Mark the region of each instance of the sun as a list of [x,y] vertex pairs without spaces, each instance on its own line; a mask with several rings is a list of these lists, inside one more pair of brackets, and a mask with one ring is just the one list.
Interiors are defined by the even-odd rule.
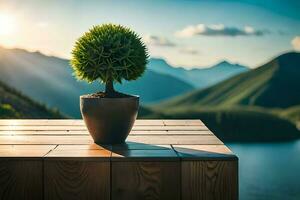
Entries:
[[7,35],[12,34],[15,30],[16,26],[14,17],[11,15],[4,13],[0,13],[0,35]]

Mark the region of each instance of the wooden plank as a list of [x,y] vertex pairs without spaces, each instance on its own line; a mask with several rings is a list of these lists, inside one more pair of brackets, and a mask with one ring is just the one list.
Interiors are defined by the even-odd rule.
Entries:
[[0,159],[6,157],[22,158],[26,157],[31,158],[37,158],[42,157],[48,153],[50,151],[56,147],[56,145],[0,145]]
[[[24,119],[19,120],[5,119],[1,119],[0,122],[0,126],[5,125],[23,126],[30,125],[49,125],[47,126],[55,125],[53,126],[61,125],[68,126],[72,125],[73,126],[84,125],[84,124],[83,120],[79,119],[61,119],[57,120],[53,119],[49,120],[45,119],[30,119],[22,120]],[[154,125],[152,126],[159,125],[164,125],[164,124],[163,120],[136,120],[135,123],[135,125]]]
[[0,150],[10,150],[8,149],[17,150],[44,150],[49,151],[55,148],[57,146],[55,145],[0,145]]
[[145,119],[141,120],[142,119],[138,119],[136,120],[134,125],[136,126],[143,125],[153,125],[151,126],[160,125],[164,125],[163,120],[154,120],[148,119],[150,120]]
[[37,136],[21,136],[18,135],[14,136],[0,136],[0,144],[35,144],[33,145],[40,144],[48,144],[52,145],[61,144],[92,144],[94,143],[92,139],[89,135],[85,136]]
[[234,200],[238,199],[238,166],[237,161],[182,161],[181,166],[182,173],[181,180],[181,190],[182,200],[209,200],[213,199],[218,200]]
[[149,144],[223,144],[218,138],[213,135],[181,135],[175,136],[171,135],[153,136],[155,135],[149,136],[143,136],[139,135],[133,136],[129,135],[127,141],[129,142],[133,142]]
[[16,199],[38,200],[43,199],[43,160],[33,159],[34,160],[15,159],[3,158],[1,155],[0,162],[0,199],[6,200],[11,199]]
[[[213,133],[208,129],[204,129],[203,127],[203,130],[145,130],[141,131],[137,130],[132,130],[130,133],[130,135],[200,135],[213,135]],[[1,130],[0,133],[1,135]]]
[[165,199],[180,200],[180,166],[179,162],[112,162],[112,200],[128,200],[161,199]]
[[167,161],[179,161],[179,158],[176,153],[173,149],[162,150],[156,149],[148,149],[146,150],[113,150],[111,160],[114,161],[120,161],[124,162],[129,161],[139,161],[137,160],[144,161],[158,161],[162,162]]
[[183,119],[179,120],[175,119],[176,120],[168,120],[164,119],[163,121],[164,125],[183,125],[187,126],[192,125],[203,125],[205,124],[201,121],[197,119],[193,120],[181,120]]
[[[53,125],[52,126],[46,125],[34,125],[10,126],[6,126],[2,125],[4,126],[0,126],[0,131],[72,131],[76,130],[81,131],[87,131],[87,129],[85,125],[79,126],[65,126],[57,125],[59,126]],[[146,126],[142,125],[140,126],[134,126],[131,130],[138,131],[159,130],[180,131],[184,131],[182,130],[189,131],[194,131],[209,130],[206,126],[202,125],[180,126]]]
[[[52,131],[45,131],[25,130],[14,130],[10,131],[0,131],[0,135],[89,135],[89,133],[87,130],[81,131],[83,130],[72,130],[68,131],[64,130]],[[206,130],[195,130],[197,131],[191,130],[183,130],[179,131],[167,130],[146,130],[142,131],[136,130],[131,130],[130,135],[179,135],[199,135],[197,134],[206,135],[213,135],[212,131]]]
[[[0,126],[3,125],[12,125],[16,126],[25,125],[56,125],[54,126],[61,125],[69,126],[71,125],[75,126],[80,125],[84,125],[84,124],[83,120],[79,119],[66,119],[60,120],[50,119],[52,120],[38,119],[15,120],[9,119],[1,119],[0,122]],[[135,121],[135,125],[139,126],[140,125],[154,125],[152,126],[159,125],[187,125],[185,126],[192,125],[203,125],[203,122],[199,120],[151,120],[139,119]]]
[[87,149],[65,149],[61,150],[54,149],[54,150],[50,152],[45,156],[48,159],[46,160],[53,159],[58,160],[56,159],[64,160],[77,158],[81,160],[86,160],[109,161],[111,156],[111,151],[103,149],[99,150]]
[[78,145],[59,145],[54,149],[59,150],[102,150],[106,149],[107,150],[111,150],[111,145],[100,145],[93,143],[94,144]]
[[75,126],[69,125],[71,126],[55,125],[24,125],[20,126],[0,126],[0,130],[3,131],[57,131],[62,130],[60,131],[76,130],[85,131],[88,129],[83,125],[79,126]]
[[[133,142],[149,144],[207,144],[223,144],[218,138],[213,135],[177,135],[179,136],[167,135],[137,135],[133,136],[129,135],[126,142]],[[30,136],[18,136],[20,135],[12,136],[4,136],[0,135],[0,144],[94,144],[93,140],[90,135],[82,136],[42,136],[38,135]]]
[[171,145],[153,145],[141,143],[129,142],[124,143],[126,144],[120,144],[112,145],[112,149],[113,151],[118,150],[167,150],[172,149]]
[[237,160],[237,157],[233,154],[229,148],[224,145],[172,145],[175,150],[181,158],[183,160]]
[[50,119],[52,120],[44,119],[1,119],[0,122],[0,126],[10,126],[8,125],[15,126],[24,126],[31,125],[29,126],[36,125],[49,125],[47,126],[56,125],[54,126],[61,125],[68,125],[68,126],[72,125],[76,126],[77,125],[82,125],[84,124],[83,120],[65,119]]
[[45,189],[44,199],[48,200],[65,199],[79,200],[83,199],[96,200],[100,199],[106,200],[110,200],[110,162],[96,161],[64,160],[49,160],[47,159],[44,164],[44,171],[45,175],[44,182]]
[[[24,195],[25,199],[50,199],[181,199],[231,199],[238,199],[237,157],[216,137],[207,128],[200,120],[138,120],[128,138],[126,144],[102,146],[94,144],[82,120],[0,120],[0,185],[4,184],[6,192],[0,186],[0,197],[24,199],[13,195]],[[38,183],[42,190],[32,194],[30,185],[33,180],[35,188]],[[19,194],[12,193],[16,180],[22,180],[24,185],[15,186]],[[37,180],[36,174],[43,172],[45,176],[44,180]],[[28,179],[23,178],[23,167],[25,172],[34,176]],[[3,174],[8,170],[12,170],[9,176]],[[33,168],[27,162],[32,162]],[[40,173],[38,178],[44,176]],[[109,191],[113,191],[112,196]]]

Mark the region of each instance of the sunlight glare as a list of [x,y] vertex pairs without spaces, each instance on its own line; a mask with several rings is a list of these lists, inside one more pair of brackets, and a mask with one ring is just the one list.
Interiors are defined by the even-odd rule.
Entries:
[[0,13],[0,35],[8,35],[14,32],[16,27],[15,25],[15,21],[14,17],[8,14],[4,13]]

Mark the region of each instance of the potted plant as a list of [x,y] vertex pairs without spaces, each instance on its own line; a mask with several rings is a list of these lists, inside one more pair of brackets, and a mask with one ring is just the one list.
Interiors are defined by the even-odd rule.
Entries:
[[81,37],[76,42],[72,52],[71,65],[74,71],[75,76],[80,80],[84,80],[90,83],[94,81],[100,81],[105,84],[105,91],[92,94],[84,95],[80,96],[80,108],[82,116],[90,134],[93,138],[95,143],[102,144],[109,144],[124,143],[136,119],[139,105],[139,96],[125,94],[115,91],[114,87],[114,83],[122,83],[122,80],[130,81],[135,80],[141,76],[145,70],[148,59],[148,52],[145,45],[137,34],[128,28],[120,25],[108,24],[98,25],[93,27]]

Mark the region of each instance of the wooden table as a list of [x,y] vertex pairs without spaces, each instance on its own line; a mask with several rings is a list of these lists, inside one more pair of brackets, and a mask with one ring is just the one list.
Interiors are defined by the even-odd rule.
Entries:
[[180,199],[184,200],[193,199],[238,199],[238,158],[199,120],[137,120],[125,144],[100,146],[93,143],[82,120],[0,120],[0,199],[56,199],[83,199],[120,200],[125,199],[132,200],[152,199],[173,200]]

